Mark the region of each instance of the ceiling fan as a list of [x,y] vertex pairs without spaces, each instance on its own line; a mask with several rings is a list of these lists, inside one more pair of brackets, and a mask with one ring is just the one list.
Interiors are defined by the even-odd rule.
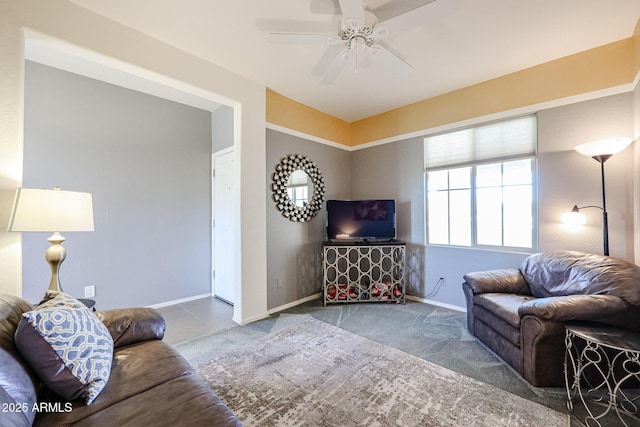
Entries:
[[319,65],[320,68],[325,68],[320,83],[324,85],[332,83],[350,61],[354,61],[356,74],[360,66],[365,68],[377,64],[382,65],[397,75],[405,75],[413,69],[411,65],[394,52],[385,42],[394,36],[411,28],[438,21],[456,11],[458,0],[399,0],[388,2],[370,10],[364,0],[311,0],[311,12],[340,14],[342,18],[338,34],[303,32],[270,32],[268,36],[270,41],[289,43],[324,43],[329,46]]

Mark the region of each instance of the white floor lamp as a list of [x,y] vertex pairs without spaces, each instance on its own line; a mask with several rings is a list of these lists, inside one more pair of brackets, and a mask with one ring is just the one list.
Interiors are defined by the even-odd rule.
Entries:
[[9,223],[8,231],[26,232],[52,232],[53,234],[47,239],[52,245],[45,251],[45,259],[49,262],[52,274],[47,294],[51,292],[62,292],[59,277],[60,266],[66,257],[66,249],[61,245],[66,239],[59,233],[70,231],[94,231],[92,196],[90,193],[63,191],[57,188],[51,189],[35,189],[21,188],[17,190]]

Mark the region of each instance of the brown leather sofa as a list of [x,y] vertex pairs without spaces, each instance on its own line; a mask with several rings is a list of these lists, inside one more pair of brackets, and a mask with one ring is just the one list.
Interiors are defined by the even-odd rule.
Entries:
[[519,269],[503,269],[469,273],[464,276],[463,288],[467,305],[467,323],[469,331],[510,365],[535,387],[564,386],[563,366],[565,349],[565,323],[575,321],[593,321],[640,330],[640,266],[615,258],[569,251],[542,254],[535,254],[524,260]]
[[136,426],[241,426],[240,422],[203,381],[196,376],[187,361],[173,348],[162,341],[165,329],[164,319],[156,310],[145,308],[120,309],[103,311],[95,313],[109,330],[114,342],[114,352],[110,377],[106,386],[90,406],[79,400],[68,402],[46,390],[15,347],[14,334],[24,312],[32,310],[33,306],[21,298],[0,294],[0,402],[1,408],[0,423],[3,427],[26,426]]

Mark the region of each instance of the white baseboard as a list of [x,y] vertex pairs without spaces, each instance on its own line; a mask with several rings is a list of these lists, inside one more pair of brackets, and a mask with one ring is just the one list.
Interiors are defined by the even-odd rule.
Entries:
[[[454,305],[439,302],[423,298],[407,295],[405,299],[423,303],[433,305],[458,311],[466,313],[466,308]],[[268,310],[268,315],[271,315],[287,309],[322,297],[322,293],[317,293],[302,299]]]
[[235,316],[231,318],[234,322],[242,326],[252,323],[256,321],[264,319],[268,317],[270,315],[267,313],[259,315],[246,319],[243,320],[239,319],[238,320]]
[[206,298],[213,296],[209,293],[205,294],[203,294],[185,298],[165,302],[148,306],[147,307],[156,309],[172,305],[174,305],[191,301]]
[[[322,297],[322,293],[317,293],[307,297],[294,301],[272,309],[268,310],[265,315],[259,315],[252,318],[239,322],[236,318],[233,319],[236,323],[244,325],[259,320],[263,319],[273,314]],[[434,305],[466,313],[466,308],[431,300],[415,296],[407,295],[405,299],[409,300]],[[211,298],[212,294],[203,294],[194,296],[165,302],[148,306],[150,308],[158,309],[164,307],[183,303],[205,298]]]
[[322,293],[317,293],[299,300],[283,305],[267,311],[268,315],[274,314],[276,313],[292,307],[317,299],[322,297]]
[[467,312],[466,308],[454,305],[439,302],[415,296],[407,295],[405,299],[428,304],[429,304],[462,312],[466,313]]

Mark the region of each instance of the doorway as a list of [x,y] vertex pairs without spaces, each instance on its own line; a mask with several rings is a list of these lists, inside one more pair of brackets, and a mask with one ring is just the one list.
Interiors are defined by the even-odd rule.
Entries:
[[212,159],[212,241],[213,245],[212,256],[212,293],[214,297],[233,305],[235,280],[234,269],[234,257],[235,251],[233,202],[234,188],[234,151],[232,147],[213,153]]

